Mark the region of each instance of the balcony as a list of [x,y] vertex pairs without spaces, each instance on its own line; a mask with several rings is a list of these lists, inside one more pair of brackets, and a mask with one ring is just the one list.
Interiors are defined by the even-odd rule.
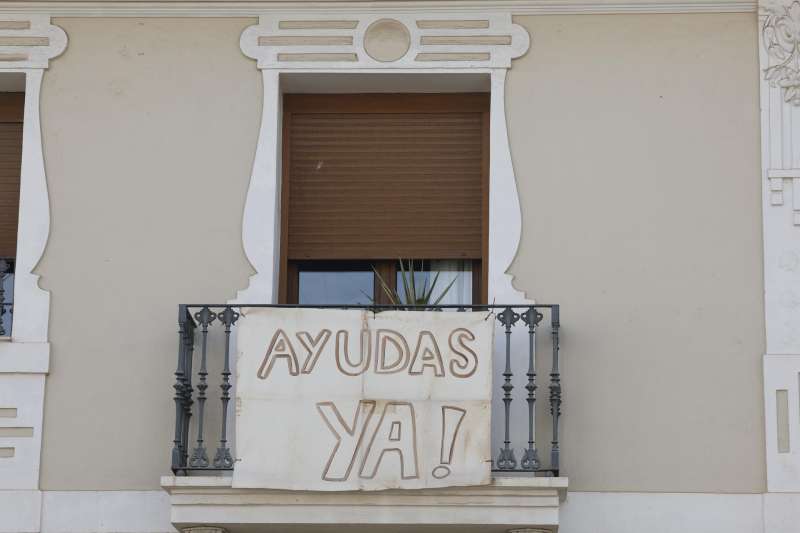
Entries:
[[[377,306],[364,307],[276,305],[231,306],[227,305],[180,305],[179,310],[179,345],[175,377],[175,434],[171,454],[173,476],[162,477],[162,487],[171,494],[173,524],[179,528],[201,525],[220,527],[230,532],[324,530],[327,524],[349,524],[356,530],[416,531],[435,530],[448,526],[484,532],[533,527],[548,531],[557,531],[559,502],[565,495],[568,480],[560,475],[559,421],[563,410],[559,353],[559,305],[502,305],[417,307]],[[241,415],[241,397],[235,410],[231,405],[236,388],[237,328],[252,310],[263,310],[275,316],[302,316],[306,312],[345,310],[366,312],[365,316],[399,316],[416,322],[422,330],[434,329],[437,316],[447,315],[446,320],[468,319],[484,323],[493,336],[488,349],[493,355],[493,364],[486,370],[491,389],[487,399],[492,421],[476,425],[477,432],[462,431],[462,437],[485,442],[486,480],[481,484],[459,483],[454,486],[436,485],[439,475],[449,475],[445,450],[444,408],[441,421],[443,464],[433,469],[433,485],[387,484],[384,490],[342,490],[315,486],[305,490],[292,480],[276,486],[236,486],[237,468],[244,469],[236,452],[236,423],[253,425],[253,419]],[[320,439],[289,441],[301,457],[314,460],[313,446],[332,435],[322,432]],[[414,433],[416,455],[416,440],[429,438],[424,419]],[[289,431],[279,423],[272,429],[276,438]],[[266,462],[266,469],[281,470],[285,465]],[[309,355],[302,368],[305,373],[313,351],[304,343]],[[355,434],[359,411],[355,411],[351,433]],[[346,432],[348,415],[339,418]],[[321,347],[315,357],[323,360]],[[395,440],[401,435],[397,425]],[[464,415],[455,427],[457,433]],[[334,454],[342,441],[335,443]]]

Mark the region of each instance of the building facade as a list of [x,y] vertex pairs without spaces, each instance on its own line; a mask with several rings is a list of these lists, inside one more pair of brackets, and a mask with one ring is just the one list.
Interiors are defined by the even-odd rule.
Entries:
[[[800,525],[800,2],[540,0],[232,1],[70,1],[0,3],[0,304],[0,532],[97,533],[376,531],[677,532],[794,533]],[[350,364],[359,348],[348,327],[314,330],[319,307],[349,305],[365,325],[395,303],[421,333],[397,350],[402,364],[380,359],[384,344],[363,343],[360,386],[376,375],[390,390],[353,396],[359,408],[457,394],[449,380],[469,375],[470,353],[493,358],[487,382],[452,401],[483,401],[490,418],[458,420],[447,456],[444,420],[415,418],[413,451],[387,445],[368,476],[369,453],[355,444],[353,486],[325,485],[338,448],[355,434],[361,410],[340,416],[341,432],[317,403],[320,434],[249,406],[247,329],[261,313],[304,329],[284,343],[275,333],[257,377],[266,385],[271,371],[309,380],[333,361]],[[423,354],[423,331],[438,339],[435,323],[477,316],[494,325],[489,351],[470,351],[449,337]],[[443,298],[415,314],[402,290],[408,278],[430,284],[437,276]],[[280,401],[300,404],[333,377],[290,390]],[[404,397],[419,354],[425,387],[419,399]],[[303,467],[329,459],[320,481],[302,482]],[[477,458],[480,475],[455,482],[465,458]],[[395,422],[386,441],[402,442],[410,425]],[[405,474],[411,453],[426,475]],[[258,451],[279,441],[288,457]],[[262,465],[247,483],[243,472],[255,461]],[[429,314],[441,305],[465,315]]]

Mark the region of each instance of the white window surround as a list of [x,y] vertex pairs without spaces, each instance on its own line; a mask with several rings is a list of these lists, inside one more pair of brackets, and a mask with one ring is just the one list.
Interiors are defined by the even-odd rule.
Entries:
[[[279,261],[278,245],[280,241],[281,110],[282,81],[289,77],[319,76],[325,74],[350,74],[354,80],[369,75],[402,75],[396,79],[418,76],[423,78],[442,77],[458,86],[458,78],[473,87],[476,74],[488,77],[491,96],[490,117],[489,235],[488,282],[489,301],[501,303],[527,303],[525,296],[513,287],[511,275],[505,274],[515,256],[521,235],[521,212],[508,140],[505,110],[505,78],[512,59],[525,54],[530,44],[527,30],[512,22],[511,14],[452,13],[445,15],[420,10],[413,14],[384,12],[334,15],[326,12],[261,16],[258,24],[245,29],[239,42],[246,56],[256,59],[263,78],[263,99],[262,118],[254,164],[243,216],[243,246],[248,259],[255,270],[248,287],[238,293],[232,303],[276,302]],[[391,36],[406,42],[395,43],[407,51],[394,61],[373,60],[366,44],[373,22],[392,20],[404,25],[407,37]],[[383,89],[397,92],[396,85],[390,83]]]
[[0,15],[0,77],[12,73],[25,75],[25,92],[17,253],[14,286],[14,318],[10,337],[0,339],[0,407],[8,409],[13,416],[0,418],[0,427],[11,428],[18,438],[0,438],[0,447],[13,449],[11,456],[0,459],[0,499],[13,503],[13,509],[21,511],[10,514],[11,523],[20,531],[38,531],[40,518],[37,511],[41,506],[39,480],[45,380],[49,367],[48,323],[50,306],[49,293],[38,286],[39,277],[34,271],[46,246],[50,223],[49,202],[42,150],[39,109],[42,77],[50,59],[62,53],[67,46],[67,36],[61,28],[50,24],[49,15]]

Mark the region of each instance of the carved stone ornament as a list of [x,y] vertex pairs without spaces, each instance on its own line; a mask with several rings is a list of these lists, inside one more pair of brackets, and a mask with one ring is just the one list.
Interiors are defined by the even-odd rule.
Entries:
[[783,88],[785,101],[794,105],[800,105],[800,0],[792,0],[788,2],[784,1],[767,2],[764,6],[765,17],[762,28],[762,35],[763,43],[768,55],[770,65],[764,71],[765,78],[771,86]]

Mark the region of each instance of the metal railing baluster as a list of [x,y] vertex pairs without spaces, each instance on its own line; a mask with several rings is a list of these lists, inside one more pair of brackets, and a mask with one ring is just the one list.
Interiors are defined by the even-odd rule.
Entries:
[[221,399],[222,403],[222,416],[220,445],[217,449],[213,463],[214,467],[224,469],[233,467],[233,460],[230,450],[227,445],[227,428],[228,406],[230,398],[229,392],[232,386],[230,382],[230,341],[231,329],[240,315],[230,307],[226,307],[223,312],[218,315],[218,317],[225,327],[225,341],[224,364],[222,375],[222,382],[220,386],[222,391]]
[[512,470],[516,468],[517,464],[513,449],[510,446],[510,410],[512,399],[512,392],[514,387],[512,381],[513,373],[511,367],[511,337],[512,327],[519,319],[520,315],[513,311],[512,307],[506,307],[497,317],[505,328],[505,358],[504,383],[501,388],[504,392],[503,400],[504,406],[504,446],[500,451],[497,461],[497,467],[501,470]]
[[193,467],[209,467],[209,461],[206,449],[204,445],[204,410],[206,398],[206,389],[208,388],[207,377],[207,352],[208,326],[216,319],[216,314],[206,306],[202,308],[199,312],[195,314],[195,319],[201,324],[201,357],[200,368],[198,372],[199,381],[197,385],[198,393],[197,401],[198,403],[198,420],[197,443],[189,463]]
[[550,376],[550,410],[552,418],[551,466],[555,476],[558,476],[560,456],[559,433],[559,419],[561,414],[562,394],[560,380],[559,357],[559,331],[560,323],[559,308],[556,304],[551,310],[552,358],[553,356],[552,366]]
[[184,395],[185,353],[186,307],[182,305],[179,308],[179,333],[178,331],[179,340],[178,361],[176,370],[174,374],[176,379],[174,386],[175,392],[174,398],[176,411],[175,428],[175,434],[173,443],[172,458],[172,468],[173,472],[177,473],[181,466],[183,454],[183,428],[185,416],[184,407],[185,396]]
[[529,363],[527,375],[528,381],[525,388],[528,392],[526,400],[528,405],[528,446],[524,453],[521,462],[521,469],[534,471],[540,468],[540,461],[538,457],[535,440],[535,425],[536,377],[536,373],[535,369],[536,361],[536,329],[543,316],[531,305],[521,316],[524,323],[528,326],[529,348],[528,352],[529,358]]
[[191,317],[191,313],[187,310],[186,316],[187,316],[183,355],[184,359],[184,382],[183,386],[184,396],[184,421],[182,431],[182,445],[183,453],[181,465],[184,468],[188,466],[189,442],[189,431],[192,414],[193,396],[192,377],[193,367],[194,339],[196,326]]

